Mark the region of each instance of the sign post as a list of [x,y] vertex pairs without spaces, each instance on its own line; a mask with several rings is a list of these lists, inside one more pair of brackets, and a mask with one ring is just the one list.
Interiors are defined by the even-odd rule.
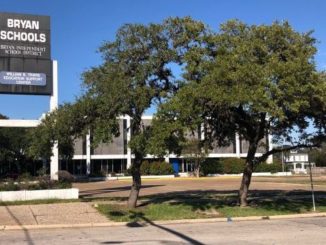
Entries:
[[[53,92],[51,97],[50,98],[50,112],[51,112],[57,109],[58,105],[58,68],[57,61],[53,60]],[[58,142],[55,142],[52,149],[52,156],[50,160],[50,173],[51,179],[56,180],[58,180],[58,172],[59,168],[58,167],[59,159]]]

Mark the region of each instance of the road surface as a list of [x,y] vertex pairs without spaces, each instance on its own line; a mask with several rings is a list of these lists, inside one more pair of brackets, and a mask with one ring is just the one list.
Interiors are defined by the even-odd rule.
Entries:
[[134,224],[129,226],[90,228],[58,229],[14,231],[0,231],[0,244],[44,244],[48,245],[57,244],[128,244],[211,244],[293,244],[297,245],[304,244],[325,244],[326,238],[326,218],[299,218],[295,219],[230,222],[202,223],[163,225],[154,224],[150,225]]

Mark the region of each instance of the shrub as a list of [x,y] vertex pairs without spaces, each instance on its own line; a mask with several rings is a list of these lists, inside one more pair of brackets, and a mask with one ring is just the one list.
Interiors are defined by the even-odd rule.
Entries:
[[201,165],[201,171],[205,176],[209,174],[217,174],[217,173],[221,174],[223,171],[222,166],[219,160],[217,159],[211,159],[207,158]]
[[225,159],[221,159],[222,171],[225,174],[238,174],[243,173],[243,172],[245,165],[245,160],[240,158],[223,158]]
[[72,183],[70,182],[64,181],[60,181],[55,185],[55,189],[65,189],[72,188]]
[[29,174],[31,173],[26,172],[24,173],[22,173],[22,174],[18,176],[17,181],[21,182],[24,181],[30,181],[34,178]]
[[174,172],[173,168],[171,164],[166,162],[153,162],[152,164],[151,162],[150,173],[152,175],[166,175],[173,174]]
[[104,171],[96,171],[91,173],[90,172],[89,177],[106,177],[107,175],[108,174]]
[[44,178],[42,180],[37,183],[33,183],[23,182],[25,183],[14,182],[13,180],[9,180],[4,183],[3,182],[0,186],[0,191],[9,191],[28,190],[35,190],[54,189],[62,189],[71,188],[72,184],[66,181],[56,181]]
[[40,168],[37,172],[38,177],[39,176],[43,176],[47,175],[47,173],[48,169],[45,167]]
[[143,161],[140,168],[141,175],[150,175],[150,169],[151,163],[150,165],[149,161],[145,160],[147,161]]
[[14,191],[19,190],[19,186],[15,184],[14,180],[12,179],[6,179],[4,184],[3,182],[0,186],[0,191]]
[[123,172],[124,176],[132,176],[131,168],[128,168]]
[[265,163],[261,163],[255,168],[254,172],[269,172],[274,173],[283,171],[282,170],[282,165],[280,163],[276,162],[272,164],[268,164],[264,162]]
[[144,161],[141,166],[141,174],[144,175],[166,175],[173,174],[174,172],[174,171],[171,164],[166,162],[158,162],[160,161],[149,163],[148,161]]
[[58,170],[58,175],[59,181],[64,182],[72,183],[75,179],[75,177],[67,171],[65,170],[60,170],[59,172]]
[[[204,175],[213,174],[238,174],[243,173],[243,172],[245,165],[245,159],[235,158],[224,158],[219,160],[217,159],[206,159],[204,163],[201,166],[201,171],[202,171]],[[254,170],[254,172],[269,172],[273,173],[280,172],[282,171],[282,167],[281,163],[277,162],[272,163],[274,164],[260,163]]]
[[206,159],[204,163],[202,164],[201,169],[204,175],[213,174],[239,174],[243,172],[245,164],[245,160],[244,159],[236,158],[224,158],[219,160],[217,159]]

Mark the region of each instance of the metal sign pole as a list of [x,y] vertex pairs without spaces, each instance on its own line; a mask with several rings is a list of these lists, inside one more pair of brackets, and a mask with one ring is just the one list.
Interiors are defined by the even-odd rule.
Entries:
[[315,202],[314,189],[312,175],[311,167],[311,163],[309,160],[309,169],[310,175],[311,191],[312,195],[313,209],[314,213],[316,210]]
[[[57,62],[55,59],[53,62],[53,92],[51,97],[50,98],[50,112],[51,112],[58,108],[58,67]],[[59,160],[58,142],[55,142],[52,149],[52,156],[50,160],[50,176],[52,180],[58,180]]]

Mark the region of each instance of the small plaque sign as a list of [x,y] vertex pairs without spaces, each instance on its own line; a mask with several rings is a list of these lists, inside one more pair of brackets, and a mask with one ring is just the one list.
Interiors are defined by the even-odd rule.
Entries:
[[0,84],[15,85],[21,85],[40,86],[45,86],[46,84],[46,74],[40,73],[17,72],[11,72],[4,71],[0,72]]

